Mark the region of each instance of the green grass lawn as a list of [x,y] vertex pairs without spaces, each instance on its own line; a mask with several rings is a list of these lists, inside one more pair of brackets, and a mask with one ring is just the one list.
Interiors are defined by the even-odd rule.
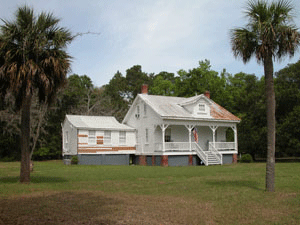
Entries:
[[265,193],[265,164],[261,163],[215,166],[174,167],[128,166],[88,166],[78,165],[66,166],[60,161],[50,161],[48,162],[35,162],[30,185],[19,184],[19,177],[20,163],[0,163],[0,223],[7,224],[144,224],[300,224],[300,163],[276,163],[276,193]]

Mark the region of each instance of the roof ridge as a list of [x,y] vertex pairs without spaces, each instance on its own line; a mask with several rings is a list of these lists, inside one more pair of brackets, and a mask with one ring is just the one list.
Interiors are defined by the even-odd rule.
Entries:
[[142,97],[149,96],[153,97],[166,98],[187,98],[187,97],[173,96],[158,95],[146,94],[137,94],[140,96],[144,96]]
[[84,117],[108,117],[111,118],[109,117],[114,118],[116,117],[112,116],[104,116],[90,115],[80,115],[66,114],[66,116],[71,116]]

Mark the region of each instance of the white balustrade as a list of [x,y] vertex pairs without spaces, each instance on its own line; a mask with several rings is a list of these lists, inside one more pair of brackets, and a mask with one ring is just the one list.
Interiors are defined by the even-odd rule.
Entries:
[[[190,149],[190,143],[188,142],[165,142],[165,151],[183,151],[189,151]],[[163,151],[163,147],[162,143],[155,143],[155,151]],[[192,143],[192,150],[194,150],[194,143]]]
[[212,142],[209,143],[212,144],[216,150],[217,149],[219,151],[223,151],[234,150],[236,149],[235,142],[216,142],[214,143]]
[[[165,151],[186,151],[190,150],[190,143],[188,142],[165,142]],[[234,150],[236,149],[236,145],[235,142],[214,142],[216,143],[210,142],[210,145],[213,145],[216,150],[219,151],[225,151]],[[155,143],[155,150],[157,151],[161,151],[163,150],[163,146],[162,143]],[[195,150],[195,142],[192,143],[192,150]],[[210,148],[209,150],[211,150]]]
[[196,143],[195,142],[195,146],[194,144],[196,152],[199,157],[206,166],[208,166],[208,156],[202,148]]
[[215,155],[216,159],[216,161],[217,159],[219,163],[222,164],[223,158],[222,154],[214,147],[214,143],[209,143],[209,148],[211,153]]
[[183,151],[188,150],[190,149],[190,145],[189,142],[166,142],[165,144],[165,148],[168,152],[168,150],[171,151]]

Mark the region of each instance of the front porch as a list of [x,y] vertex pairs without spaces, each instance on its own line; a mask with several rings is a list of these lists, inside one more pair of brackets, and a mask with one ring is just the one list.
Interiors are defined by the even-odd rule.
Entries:
[[157,154],[168,155],[197,155],[200,159],[205,165],[224,164],[223,154],[224,155],[235,155],[237,154],[235,142],[221,142],[209,143],[209,146],[207,150],[203,150],[196,142],[191,143],[187,142],[166,142],[165,144],[165,148],[163,151],[163,144],[161,143],[156,143],[155,146],[155,153]]
[[[196,148],[196,143],[194,142],[191,143],[187,142],[165,142],[165,148],[163,151],[163,143],[155,143],[155,152],[191,152],[189,151],[195,152]],[[233,153],[237,153],[237,149],[236,144],[235,142],[216,142],[214,143],[210,142],[209,144],[209,148],[203,151],[208,151],[212,149],[214,147],[218,151],[224,154]]]
[[[222,124],[220,125],[212,125],[206,126],[194,124],[177,125],[163,124],[156,127],[155,132],[155,136],[154,153],[161,155],[183,155],[188,154],[197,155],[205,165],[219,164],[223,164],[223,155],[234,155],[238,153],[237,140],[237,136],[236,125],[232,125],[230,126]],[[230,142],[226,140],[226,132],[229,127],[233,130],[234,141]]]

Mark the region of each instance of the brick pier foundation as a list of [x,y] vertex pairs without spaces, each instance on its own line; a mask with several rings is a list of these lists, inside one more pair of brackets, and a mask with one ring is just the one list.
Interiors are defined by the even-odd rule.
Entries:
[[232,163],[237,163],[237,154],[233,154],[232,159]]
[[193,155],[189,155],[188,158],[188,165],[191,166],[193,165]]
[[164,167],[168,166],[168,156],[167,155],[163,155],[162,157],[161,155],[161,166],[165,166]]
[[155,166],[156,164],[156,160],[154,155],[152,155],[152,166]]
[[139,165],[146,166],[147,165],[146,156],[144,155],[140,155],[139,158]]

